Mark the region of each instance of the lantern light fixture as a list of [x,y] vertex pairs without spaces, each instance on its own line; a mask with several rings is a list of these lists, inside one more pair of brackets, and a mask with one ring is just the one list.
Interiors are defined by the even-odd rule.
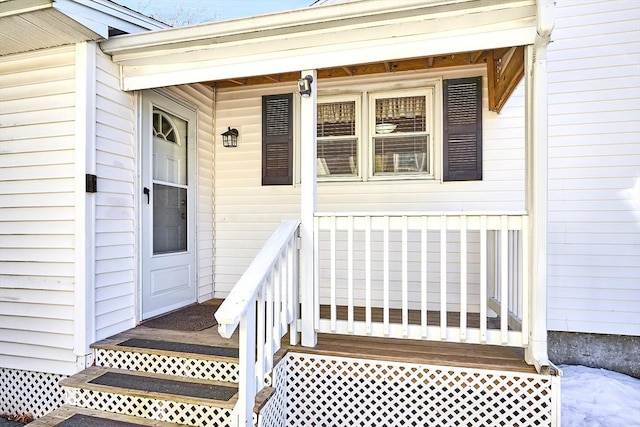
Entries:
[[313,77],[310,75],[306,75],[306,76],[298,80],[298,89],[301,96],[305,98],[310,96],[312,91],[311,86],[312,81],[313,83]]
[[226,147],[237,147],[237,145],[239,133],[237,129],[228,127],[228,130],[221,134],[221,135],[223,139],[223,146]]

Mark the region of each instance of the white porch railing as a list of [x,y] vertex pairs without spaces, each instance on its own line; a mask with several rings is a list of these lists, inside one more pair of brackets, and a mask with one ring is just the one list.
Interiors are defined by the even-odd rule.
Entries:
[[[445,213],[405,214],[317,213],[315,217],[316,253],[316,331],[323,333],[333,333],[526,347],[528,338],[527,232],[527,216],[523,214]],[[321,316],[321,306],[328,306],[329,313]]]
[[280,349],[281,340],[290,328],[291,345],[297,345],[298,293],[298,253],[297,240],[300,221],[296,220],[283,221],[263,247],[215,314],[219,327],[219,332],[223,337],[230,338],[239,325],[239,369],[241,378],[239,384],[238,401],[234,410],[234,421],[240,426],[252,426],[253,407],[256,395],[270,380],[268,375],[273,367],[274,354]]

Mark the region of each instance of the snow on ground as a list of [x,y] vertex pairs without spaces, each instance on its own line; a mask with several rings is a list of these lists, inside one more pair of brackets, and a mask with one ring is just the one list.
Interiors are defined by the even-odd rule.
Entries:
[[559,368],[564,372],[561,381],[562,427],[617,427],[640,426],[640,380],[626,375],[601,369],[589,368],[582,366],[570,366],[566,365]]

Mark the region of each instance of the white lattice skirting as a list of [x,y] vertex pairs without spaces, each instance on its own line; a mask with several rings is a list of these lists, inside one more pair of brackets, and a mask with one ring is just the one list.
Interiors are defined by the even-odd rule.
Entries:
[[31,414],[34,418],[38,418],[59,407],[64,403],[65,394],[63,388],[57,384],[67,376],[45,373],[4,368],[0,368],[0,413],[14,415]]
[[211,360],[192,359],[174,356],[170,356],[112,350],[98,349],[96,353],[96,364],[99,366],[154,373],[201,379],[214,380],[225,382],[237,383],[239,379],[238,367],[236,363]]
[[209,426],[216,427],[225,427],[229,425],[232,409],[217,408],[196,404],[187,404],[175,401],[165,400],[148,397],[139,397],[113,393],[106,393],[74,388],[69,388],[67,392],[67,404],[144,418],[155,420],[201,427]]
[[[286,380],[279,379],[278,371],[275,376],[275,388],[286,388],[286,425],[291,426],[530,426],[553,426],[558,415],[560,386],[559,377],[504,371],[495,371],[334,357],[290,352],[285,360]],[[260,425],[264,427],[278,426],[282,416],[272,413],[278,409],[275,401],[274,408],[262,408],[270,413],[260,415]]]

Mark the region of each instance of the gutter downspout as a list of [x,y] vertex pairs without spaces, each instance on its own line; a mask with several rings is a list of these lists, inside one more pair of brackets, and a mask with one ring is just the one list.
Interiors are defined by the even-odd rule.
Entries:
[[527,89],[529,97],[528,105],[530,109],[528,129],[528,180],[527,208],[531,216],[530,226],[531,248],[530,254],[532,258],[530,306],[531,326],[529,344],[525,356],[528,362],[534,365],[539,373],[548,374],[556,370],[548,359],[547,344],[547,220],[548,212],[548,109],[547,76],[547,48],[554,25],[554,0],[537,0],[537,34],[532,50],[532,67],[529,71],[532,85]]

